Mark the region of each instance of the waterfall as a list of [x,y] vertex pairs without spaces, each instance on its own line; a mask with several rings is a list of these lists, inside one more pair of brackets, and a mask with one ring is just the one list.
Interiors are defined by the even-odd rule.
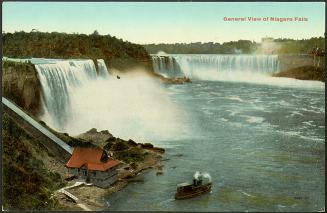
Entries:
[[97,62],[99,72],[99,76],[103,77],[104,78],[108,78],[109,76],[109,74],[105,63],[103,59],[98,59]]
[[91,60],[71,60],[49,59],[33,59],[32,62],[35,65],[42,88],[42,99],[43,113],[38,118],[55,130],[73,135],[77,135],[93,128],[100,130],[109,130],[113,135],[127,140],[131,138],[143,142],[156,139],[172,139],[180,135],[184,128],[183,115],[170,99],[168,94],[157,81],[145,74],[123,73],[121,75],[121,79],[113,78],[109,75],[104,61],[100,59],[95,62],[98,64],[98,76],[97,74],[94,62]]
[[170,56],[164,56],[156,55],[152,55],[152,56],[154,71],[159,73],[165,76],[166,77],[179,77],[183,76],[183,74],[178,63],[175,58],[176,57]]
[[267,75],[279,71],[279,63],[277,55],[258,55],[234,54],[190,55],[174,54],[176,55],[152,55],[153,65],[155,71],[169,77],[182,76],[186,76],[195,79],[207,80],[218,79],[227,75],[235,78],[239,75],[247,75],[254,74]]
[[57,129],[63,129],[65,125],[70,118],[70,114],[72,110],[71,99],[71,95],[77,92],[76,89],[89,82],[97,78],[97,74],[95,66],[92,60],[43,60],[42,63],[36,64],[35,65],[39,77],[43,92],[42,100],[44,107],[43,107],[46,114],[47,114],[48,120],[51,119],[50,123]]

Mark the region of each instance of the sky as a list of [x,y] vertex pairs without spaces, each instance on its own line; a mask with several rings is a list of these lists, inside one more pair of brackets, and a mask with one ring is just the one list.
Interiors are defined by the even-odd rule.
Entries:
[[[319,2],[217,2],[112,2],[4,2],[2,9],[3,18],[2,29],[6,32],[24,31],[29,32],[33,29],[43,32],[58,32],[90,34],[96,30],[102,35],[109,34],[138,44],[160,43],[218,42],[220,43],[242,39],[260,42],[262,37],[285,38],[299,39],[324,36],[325,28],[325,2]],[[292,18],[293,21],[284,22],[264,21],[224,21],[224,17],[232,18],[255,17],[260,18],[269,17]],[[294,17],[307,18],[307,21],[294,21]]]

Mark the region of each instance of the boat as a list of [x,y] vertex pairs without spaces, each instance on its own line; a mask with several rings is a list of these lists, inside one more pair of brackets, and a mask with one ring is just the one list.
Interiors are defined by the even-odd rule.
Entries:
[[199,173],[200,174],[198,178],[196,177],[193,178],[193,182],[192,184],[188,183],[182,183],[177,185],[177,191],[175,195],[175,199],[178,200],[191,198],[211,191],[212,185],[211,180],[208,182],[204,184],[201,178],[201,174]]

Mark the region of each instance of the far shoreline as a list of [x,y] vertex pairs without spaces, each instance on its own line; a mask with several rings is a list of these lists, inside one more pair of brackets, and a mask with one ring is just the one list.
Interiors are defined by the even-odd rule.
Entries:
[[308,66],[303,66],[290,69],[276,73],[271,76],[276,77],[284,77],[296,79],[300,80],[304,80],[319,81],[325,83],[325,72],[324,68],[319,67],[315,68],[314,66],[306,65]]

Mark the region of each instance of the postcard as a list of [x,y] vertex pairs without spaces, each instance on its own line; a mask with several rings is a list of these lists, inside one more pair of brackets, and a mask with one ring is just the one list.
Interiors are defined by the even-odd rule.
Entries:
[[193,211],[198,212],[251,211],[285,212],[294,211],[325,212],[325,2],[36,2],[4,1],[3,5],[2,40],[2,179],[2,210],[113,211]]

